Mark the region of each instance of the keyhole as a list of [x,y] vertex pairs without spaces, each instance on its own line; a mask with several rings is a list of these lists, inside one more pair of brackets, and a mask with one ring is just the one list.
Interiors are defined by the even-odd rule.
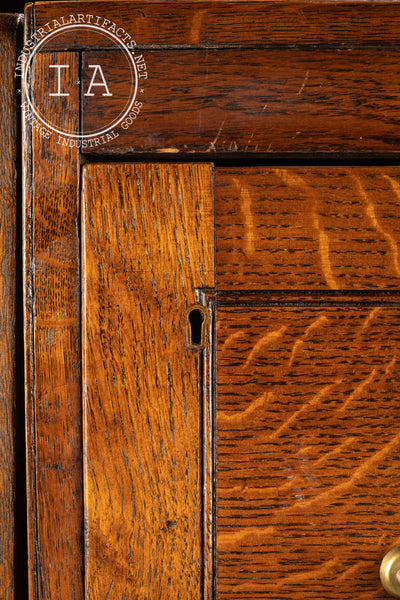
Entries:
[[188,308],[185,313],[188,344],[189,348],[204,348],[205,342],[206,323],[208,318],[206,310],[202,305],[195,305]]
[[193,308],[190,312],[188,316],[191,332],[191,345],[197,346],[201,344],[202,334],[202,327],[204,319],[204,315],[202,311],[197,308]]

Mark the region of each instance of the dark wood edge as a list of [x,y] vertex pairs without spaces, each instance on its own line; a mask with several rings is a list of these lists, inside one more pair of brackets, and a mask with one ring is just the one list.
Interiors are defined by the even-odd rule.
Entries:
[[14,75],[17,58],[22,48],[22,16],[18,14],[1,14],[0,19],[3,53],[1,57],[2,75],[1,115],[3,130],[0,140],[0,152],[2,159],[2,194],[0,198],[2,263],[0,282],[2,304],[0,308],[1,320],[2,351],[0,355],[0,369],[2,376],[0,383],[1,407],[1,430],[2,448],[0,457],[2,509],[4,516],[0,546],[0,553],[3,559],[1,571],[3,575],[2,590],[4,598],[8,600],[26,597],[26,502],[25,479],[24,401],[23,382],[20,377],[23,372],[23,329],[22,308],[20,298],[22,293],[21,276],[21,157],[18,86]]
[[[22,118],[23,176],[23,269],[24,341],[25,359],[24,374],[26,434],[26,458],[27,522],[28,568],[28,588],[29,598],[38,598],[36,559],[36,541],[37,537],[36,524],[37,505],[36,498],[36,459],[35,428],[33,402],[34,393],[33,386],[33,357],[34,353],[33,334],[33,309],[34,301],[33,296],[32,257],[33,249],[32,230],[33,232],[31,187],[32,179],[32,131]],[[34,13],[32,4],[28,4],[25,8],[24,23],[24,43],[31,36],[34,30]],[[21,98],[23,102],[25,98],[22,90]]]

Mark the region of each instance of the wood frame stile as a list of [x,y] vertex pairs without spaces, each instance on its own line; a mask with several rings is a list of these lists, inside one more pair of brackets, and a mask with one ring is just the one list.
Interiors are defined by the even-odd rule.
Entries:
[[[33,599],[69,597],[74,600],[83,599],[83,510],[80,306],[79,181],[79,163],[78,150],[55,144],[55,137],[44,140],[30,122],[25,119],[23,127],[24,169],[24,250],[25,364],[27,464],[29,597]],[[67,110],[60,115],[62,120],[78,119],[78,92],[70,99]],[[27,40],[35,29],[33,6],[28,4],[25,15],[25,35]],[[42,76],[39,54],[35,69],[35,81],[28,82],[32,89],[44,91],[40,84]],[[59,53],[54,58],[69,59],[76,69],[70,76],[78,77],[77,53]]]

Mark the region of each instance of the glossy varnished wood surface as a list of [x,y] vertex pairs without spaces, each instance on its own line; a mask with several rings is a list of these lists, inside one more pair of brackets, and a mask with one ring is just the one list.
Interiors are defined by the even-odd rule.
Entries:
[[213,205],[212,167],[208,164],[186,165],[127,164],[123,165],[90,165],[84,168],[83,193],[83,308],[85,511],[87,518],[85,547],[86,557],[86,597],[95,600],[106,598],[200,599],[202,586],[202,503],[200,450],[199,351],[187,348],[185,309],[196,302],[196,288],[214,286]]
[[400,307],[363,307],[359,298],[352,307],[329,305],[308,309],[302,306],[220,307],[217,313],[217,598],[229,600],[256,598],[274,600],[305,598],[320,600],[361,598],[367,600],[387,598],[379,582],[379,563],[388,549],[399,542],[398,512],[399,392],[398,352],[400,337]]
[[[32,154],[26,170],[26,271],[29,547],[31,599],[117,600],[136,594],[141,600],[211,598],[238,600],[246,598],[337,600],[383,599],[376,573],[380,558],[400,537],[396,527],[397,379],[398,309],[387,305],[349,306],[352,291],[399,289],[398,226],[399,169],[217,169],[217,280],[219,290],[233,292],[217,299],[217,360],[212,342],[205,357],[185,347],[184,309],[196,300],[195,287],[214,286],[211,166],[85,165],[84,212],[79,239],[78,152],[33,135],[25,141]],[[35,28],[68,13],[101,14],[134,36],[145,57],[149,75],[137,96],[144,108],[132,127],[106,146],[87,150],[119,154],[202,153],[205,158],[294,152],[315,159],[321,154],[398,152],[398,38],[400,10],[399,2],[249,2],[191,2],[146,2],[34,3]],[[87,36],[56,37],[55,49],[84,49],[80,74],[75,54],[54,54],[54,61],[73,64],[68,82],[73,95],[58,114],[47,98],[46,56],[39,60],[35,85],[45,112],[77,129],[79,116],[86,128],[99,125],[126,92],[126,78],[106,37]],[[89,84],[85,66],[99,58],[114,96],[98,108],[82,95],[83,112],[79,115],[77,82]],[[302,293],[300,307],[285,305],[283,292],[268,309],[262,292],[251,298],[234,296],[237,289],[257,290],[319,290],[318,306],[306,307],[310,297]],[[213,580],[213,471],[217,475],[217,579]],[[217,462],[213,463],[214,428],[211,395],[217,382]],[[324,303],[324,292],[349,291]],[[81,351],[85,364],[82,416]],[[82,535],[84,479],[86,530]]]
[[[398,51],[392,48],[360,48],[356,47],[342,49],[315,48],[260,49],[242,48],[226,49],[144,50],[136,54],[146,61],[146,79],[139,78],[137,101],[143,104],[140,115],[128,126],[117,128],[118,136],[105,144],[84,149],[84,153],[120,152],[168,152],[189,154],[193,152],[209,154],[211,159],[219,154],[231,156],[285,153],[339,153],[398,152],[400,148],[399,130],[392,125],[400,119]],[[107,123],[120,112],[127,99],[129,74],[127,65],[120,52],[90,52],[83,64],[101,64],[112,97],[84,97],[82,118],[85,131],[92,131],[99,124]],[[84,90],[88,89],[94,71],[84,67],[82,79]]]
[[[81,409],[80,297],[78,199],[78,160],[77,151],[58,144],[55,135],[45,139],[36,128],[30,129],[26,123],[25,132],[26,161],[25,178],[25,279],[24,283],[26,310],[26,393],[27,411],[29,563],[30,573],[30,598],[37,600],[63,598],[83,600],[83,562],[82,539],[83,527]],[[79,116],[77,87],[73,85],[78,78],[78,59],[75,53],[42,54],[37,57],[32,84],[33,97],[45,116],[51,112],[59,126],[75,127]],[[66,88],[71,95],[58,112],[53,110],[55,100],[48,96],[48,68],[49,64],[70,64]]]
[[[140,116],[126,128],[120,128],[112,141],[83,149],[86,154],[138,152],[203,153],[227,155],[247,154],[314,153],[399,152],[399,135],[393,124],[399,120],[400,106],[398,95],[397,43],[400,14],[399,2],[246,2],[246,11],[241,2],[148,2],[145,6],[132,2],[119,3],[117,10],[111,2],[82,3],[78,6],[81,22],[94,24],[129,41],[133,38],[137,44],[135,58],[143,54],[147,69],[145,79],[139,71],[138,102],[143,103]],[[127,99],[127,66],[115,42],[91,29],[76,28],[52,38],[45,47],[74,48],[87,49],[93,64],[101,64],[106,73],[111,96],[99,99],[83,96],[83,125],[90,132],[109,117],[119,114]],[[60,5],[56,3],[38,3],[34,8],[38,28],[46,24],[67,22],[70,14],[77,14],[76,5],[67,2]],[[83,68],[82,80],[86,89],[94,72]],[[97,51],[95,63],[93,50],[106,47],[106,52]]]
[[[399,4],[397,0],[359,1],[309,1],[286,0],[278,1],[247,1],[244,5],[242,0],[230,1],[223,0],[197,1],[186,0],[178,2],[118,2],[102,1],[82,2],[78,5],[74,2],[35,2],[36,27],[43,27],[54,18],[61,22],[60,16],[93,14],[92,23],[102,24],[102,19],[96,20],[97,15],[111,22],[105,26],[112,27],[112,22],[128,31],[139,46],[160,47],[185,47],[189,46],[206,47],[221,46],[238,47],[282,45],[347,44],[397,44],[400,21]],[[51,47],[61,49],[82,47],[82,37],[73,32],[67,39],[55,38]],[[112,48],[113,43],[102,36],[96,39],[98,47]]]
[[398,208],[400,195],[400,171],[397,167],[368,168],[311,167],[307,168],[256,168],[216,169],[216,255],[217,285],[219,289],[366,289],[382,289],[399,288],[400,282],[399,242],[400,238],[400,217]]
[[0,583],[1,597],[5,600],[14,600],[15,588],[14,568],[15,536],[16,517],[15,512],[15,427],[16,411],[23,411],[23,405],[16,406],[16,355],[15,338],[16,334],[17,284],[16,262],[17,192],[17,170],[19,165],[17,155],[17,102],[14,73],[17,50],[18,19],[16,15],[0,15],[0,79],[2,83],[0,98],[0,119],[1,123],[0,150],[1,155],[0,170],[1,195],[0,200],[0,369],[0,523],[1,530],[0,541]]

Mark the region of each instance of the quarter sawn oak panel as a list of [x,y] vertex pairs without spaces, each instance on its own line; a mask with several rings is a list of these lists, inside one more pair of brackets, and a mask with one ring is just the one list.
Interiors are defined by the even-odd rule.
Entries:
[[379,563],[387,550],[400,542],[400,528],[397,524],[399,500],[399,378],[400,308],[355,306],[351,307],[290,308],[281,306],[264,308],[226,307],[217,309],[218,368],[217,381],[217,597],[222,600],[243,600],[250,598],[274,600],[303,599],[328,600],[383,599],[387,597],[379,582]]
[[208,165],[90,165],[84,168],[83,199],[83,261],[84,271],[83,308],[85,489],[87,522],[86,537],[86,598],[117,600],[123,598],[200,599],[202,572],[200,417],[198,378],[199,364],[198,351],[186,348],[185,309],[196,302],[196,288],[214,286],[213,213],[212,167]]
[[314,168],[258,168],[216,169],[216,253],[217,284],[219,289],[343,289],[387,289],[400,287],[400,260],[399,256],[400,226],[399,200],[400,196],[400,170],[396,168]]

